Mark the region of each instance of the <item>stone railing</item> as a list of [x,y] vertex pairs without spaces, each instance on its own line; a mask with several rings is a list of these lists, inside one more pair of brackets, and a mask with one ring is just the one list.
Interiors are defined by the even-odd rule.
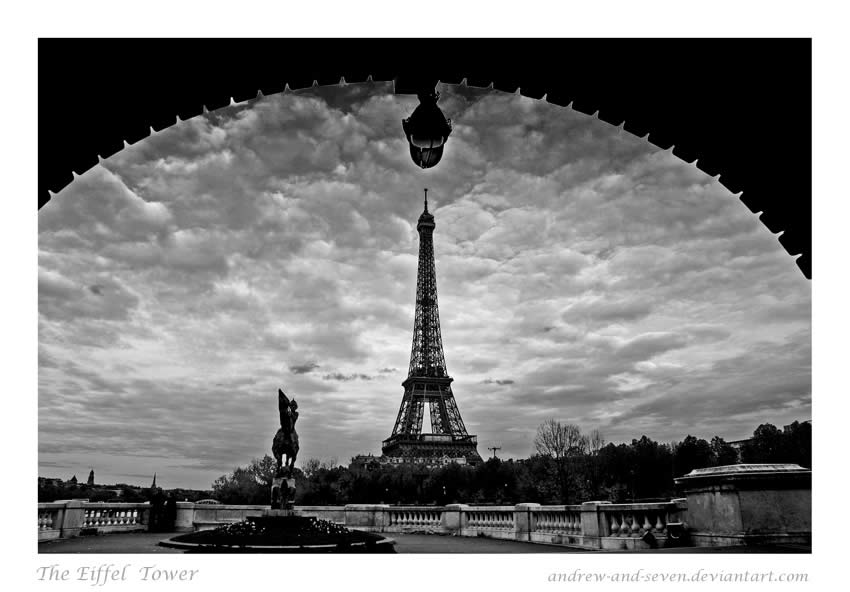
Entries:
[[77,536],[84,530],[95,533],[126,532],[146,530],[150,507],[149,503],[94,503],[77,500],[38,503],[38,541]]
[[81,527],[86,529],[93,528],[101,532],[119,532],[133,530],[141,530],[147,527],[142,522],[142,514],[148,508],[147,504],[143,504],[119,503],[102,504],[98,503],[85,503],[83,507],[83,521]]
[[[617,504],[601,501],[586,502],[580,505],[541,506],[535,503],[524,503],[513,506],[477,506],[462,504],[439,506],[392,506],[384,504],[351,504],[343,506],[295,506],[298,513],[342,524],[349,528],[377,532],[450,534],[457,536],[478,536],[580,547],[585,549],[630,550],[670,546],[676,544],[722,545],[793,543],[811,543],[811,471],[792,465],[736,465],[697,470],[678,480],[689,496],[666,502]],[[86,529],[99,532],[131,531],[146,529],[150,508],[148,504],[89,503],[77,501],[38,504],[38,540],[74,536]],[[178,503],[175,530],[183,532],[210,528],[262,514],[266,506]]]
[[387,508],[387,522],[386,529],[402,531],[406,529],[440,530],[442,525],[443,511],[442,507],[393,506],[392,506]]
[[38,540],[47,540],[61,537],[62,524],[64,516],[65,504],[61,502],[55,502],[51,503],[39,503],[38,508]]
[[[640,539],[648,529],[656,534],[663,546],[666,525],[674,514],[683,510],[681,502],[650,504],[609,504],[604,501],[572,506],[542,506],[538,504],[521,504],[514,506],[475,506],[463,504],[451,504],[444,506],[392,506],[384,504],[351,504],[344,506],[299,506],[295,508],[302,516],[311,516],[345,525],[350,528],[378,532],[449,534],[472,537],[476,536],[604,549],[639,548],[648,546]],[[146,530],[150,508],[149,504],[94,503],[71,501],[38,504],[39,540],[75,536],[86,531],[101,533]],[[249,505],[201,504],[178,501],[174,530],[181,532],[209,529],[261,515],[267,507]]]

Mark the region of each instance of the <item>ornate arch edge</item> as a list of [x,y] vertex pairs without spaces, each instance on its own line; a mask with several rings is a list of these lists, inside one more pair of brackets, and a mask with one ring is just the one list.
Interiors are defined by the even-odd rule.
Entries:
[[[438,81],[437,84],[462,87],[474,90],[494,90],[545,102],[557,106],[571,109],[618,128],[665,151],[669,151],[683,162],[693,166],[718,182],[728,190],[752,213],[757,216],[759,220],[793,259],[800,270],[807,279],[811,280],[811,270],[810,251],[793,252],[782,239],[786,229],[773,229],[764,218],[765,211],[752,209],[744,200],[744,191],[740,187],[724,181],[722,172],[712,170],[700,164],[698,157],[689,162],[683,153],[683,149],[678,150],[674,141],[667,141],[650,131],[640,135],[639,131],[626,120],[612,120],[601,115],[597,104],[585,109],[574,106],[574,100],[565,104],[548,99],[547,93],[537,97],[522,93],[521,88],[509,89],[498,86],[493,82],[486,86],[469,85],[467,77],[457,82]],[[321,87],[363,84],[392,84],[392,94],[407,95],[414,93],[399,91],[396,87],[397,79],[375,81],[370,74],[363,81],[348,82],[343,75],[336,84],[320,84],[315,79],[310,85],[293,89],[286,82],[282,91],[266,95],[259,89],[256,96],[238,101],[231,97],[228,104],[208,109],[206,105],[202,105],[200,111],[183,120],[177,114],[175,122],[157,130],[150,126],[148,135],[137,137],[129,141],[124,137],[122,147],[106,157],[97,153],[97,162],[80,172],[72,170],[71,179],[55,191],[48,189],[46,201],[39,200],[39,209],[83,173],[109,157],[135,143],[189,119],[228,107],[248,105],[269,96],[277,94],[306,94],[313,89]]]

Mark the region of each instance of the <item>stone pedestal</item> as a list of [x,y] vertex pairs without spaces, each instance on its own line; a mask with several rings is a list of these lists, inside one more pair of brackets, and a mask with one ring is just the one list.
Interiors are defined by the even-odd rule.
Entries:
[[540,509],[540,504],[536,503],[522,503],[516,505],[514,513],[515,535],[515,540],[526,541],[531,541],[531,533],[536,530],[536,522],[533,511]]
[[276,510],[282,509],[287,510],[291,510],[294,504],[295,494],[296,489],[295,484],[295,479],[290,478],[274,477],[271,489],[271,509]]
[[467,527],[467,511],[469,506],[465,504],[448,504],[444,506],[441,521],[441,527],[449,532],[456,534],[461,534],[463,530]]
[[360,530],[381,532],[387,526],[388,518],[387,510],[390,505],[382,504],[347,504],[345,507],[345,526],[349,528]]
[[610,536],[610,526],[605,518],[605,514],[600,511],[600,506],[610,505],[610,501],[589,501],[581,504],[581,531],[583,535],[583,544],[598,548],[603,548],[603,537]]
[[191,502],[176,502],[176,513],[174,527],[175,531],[180,532],[191,532],[195,530],[195,504]]
[[75,537],[79,535],[83,524],[85,520],[85,510],[81,501],[73,500],[65,502],[65,507],[64,514],[59,522],[61,526],[61,530],[60,537],[65,538]]
[[261,514],[262,517],[286,517],[300,515],[300,513],[293,509],[264,509]]
[[692,543],[698,546],[715,546],[792,543],[811,544],[811,471],[794,464],[748,464],[697,469],[674,481],[686,492],[688,509],[686,521]]

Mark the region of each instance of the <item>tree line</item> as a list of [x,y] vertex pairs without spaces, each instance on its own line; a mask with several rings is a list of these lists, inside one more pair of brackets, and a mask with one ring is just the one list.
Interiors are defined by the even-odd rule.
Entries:
[[[749,440],[737,448],[717,436],[709,441],[689,435],[679,442],[661,443],[644,436],[629,443],[606,443],[598,430],[584,435],[577,426],[550,420],[539,426],[534,442],[536,453],[525,460],[491,458],[476,466],[452,464],[433,469],[412,465],[384,466],[376,462],[356,470],[311,458],[295,471],[296,487],[295,503],[299,505],[340,505],[348,503],[431,504],[459,503],[508,505],[523,502],[547,504],[574,504],[592,500],[606,500],[616,503],[635,501],[667,500],[677,495],[674,479],[694,469],[738,463],[795,463],[811,469],[811,424],[795,422],[783,431],[770,424],[761,424]],[[267,455],[216,479],[212,486],[212,496],[223,503],[267,505],[275,466],[274,459]]]

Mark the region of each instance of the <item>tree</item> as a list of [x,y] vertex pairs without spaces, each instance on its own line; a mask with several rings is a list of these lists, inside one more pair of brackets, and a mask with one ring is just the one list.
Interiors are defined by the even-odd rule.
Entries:
[[561,503],[569,503],[570,491],[570,472],[568,468],[568,459],[584,454],[588,445],[587,438],[583,437],[578,426],[571,424],[563,424],[550,418],[539,426],[534,440],[535,449],[539,455],[554,458],[560,493]]
[[605,440],[601,433],[598,429],[594,429],[587,437],[587,452],[585,466],[585,477],[582,492],[585,500],[596,499],[600,497],[602,481],[602,461],[601,452],[605,445]]
[[212,486],[212,494],[214,498],[226,504],[268,504],[270,499],[270,490],[258,480],[256,473],[249,467],[238,467],[229,475],[224,475],[215,480]]
[[789,425],[787,431],[784,435],[786,440],[786,446],[789,451],[788,462],[792,462],[808,468],[812,468],[812,426],[810,422],[806,422],[800,423],[796,421]]
[[742,458],[745,463],[769,463],[788,462],[787,452],[785,451],[783,433],[775,426],[769,423],[760,425],[754,432],[752,438],[742,446]]
[[599,451],[604,447],[606,443],[604,437],[598,429],[593,429],[587,437],[587,450],[591,456],[598,456]]
[[314,474],[322,467],[322,463],[320,459],[314,457],[306,460],[302,465],[302,470],[307,478],[310,478]]
[[738,452],[733,446],[729,444],[722,438],[716,436],[712,438],[711,443],[710,443],[714,466],[721,466],[734,464],[738,464]]
[[563,424],[550,418],[539,426],[534,441],[535,450],[538,454],[552,457],[557,460],[581,453],[587,448],[587,440],[582,437],[579,427],[573,424]]
[[673,456],[671,448],[666,444],[661,444],[644,435],[638,440],[633,440],[631,445],[632,451],[632,458],[629,470],[629,482],[632,499],[647,499],[668,498],[673,492],[672,472]]
[[677,477],[684,475],[695,469],[708,467],[712,466],[712,450],[710,444],[705,440],[688,435],[684,440],[674,446],[673,467],[673,471]]
[[87,484],[89,487],[94,486],[94,473],[93,469],[92,469],[89,474],[87,481]]
[[248,468],[257,482],[264,486],[270,491],[276,471],[276,459],[267,454],[261,459],[252,459],[251,463]]

